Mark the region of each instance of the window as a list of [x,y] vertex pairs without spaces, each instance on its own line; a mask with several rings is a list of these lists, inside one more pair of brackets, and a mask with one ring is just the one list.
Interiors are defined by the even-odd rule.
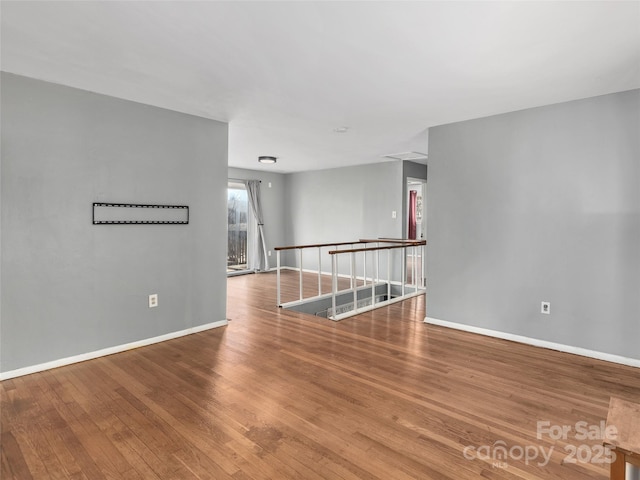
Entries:
[[244,272],[248,270],[247,250],[247,238],[249,218],[248,203],[248,198],[246,188],[243,183],[229,181],[228,186],[228,238],[227,261],[227,274],[231,273]]

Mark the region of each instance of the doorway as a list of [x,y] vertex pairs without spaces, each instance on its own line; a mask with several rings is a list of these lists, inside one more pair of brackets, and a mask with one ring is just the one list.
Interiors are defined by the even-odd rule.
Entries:
[[[426,204],[426,180],[422,179],[408,177],[406,187],[406,225],[405,238],[413,240],[426,240],[427,233]],[[424,287],[424,264],[425,260],[421,254],[422,249],[408,249],[406,256],[406,279],[407,283],[419,284]]]
[[407,239],[411,239],[422,240],[426,239],[426,180],[407,177],[407,194],[406,201],[407,223],[407,228],[405,234]]
[[244,273],[248,273],[248,242],[250,233],[249,230],[249,208],[247,191],[244,183],[240,182],[229,181],[227,198],[228,204],[228,219],[227,274],[231,275]]

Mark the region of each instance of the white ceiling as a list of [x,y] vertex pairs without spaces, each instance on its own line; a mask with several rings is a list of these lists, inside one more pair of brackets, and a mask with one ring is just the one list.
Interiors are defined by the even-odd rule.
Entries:
[[[381,155],[410,151],[427,152],[427,129],[431,126],[640,87],[640,2],[340,2],[184,2],[13,2],[1,1],[1,70],[231,123],[229,165],[237,167],[288,172],[385,161]],[[278,164],[269,167],[257,164],[258,154],[279,156]],[[333,132],[340,126],[349,126],[348,133]]]

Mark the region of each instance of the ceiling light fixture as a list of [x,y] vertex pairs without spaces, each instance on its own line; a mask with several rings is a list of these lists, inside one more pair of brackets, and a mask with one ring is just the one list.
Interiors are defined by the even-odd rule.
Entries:
[[346,126],[342,126],[334,129],[334,132],[339,133],[347,133],[347,132],[349,129],[350,128]]
[[259,162],[265,164],[275,164],[277,160],[277,157],[273,156],[259,156],[258,159]]

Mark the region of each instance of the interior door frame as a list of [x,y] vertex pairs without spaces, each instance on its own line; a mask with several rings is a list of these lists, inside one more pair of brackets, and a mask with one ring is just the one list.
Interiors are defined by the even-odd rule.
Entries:
[[420,230],[416,232],[417,240],[423,240],[427,238],[426,196],[427,180],[413,177],[406,177],[406,190],[404,202],[405,202],[405,220],[404,218],[405,228],[403,233],[406,239],[409,233],[409,217],[410,195],[411,186],[421,185],[421,190],[422,212]]
[[[410,192],[415,185],[420,185],[421,203],[421,218],[420,229],[416,228],[416,240],[426,240],[427,237],[426,198],[427,179],[412,177],[406,177],[405,182],[404,215],[405,217],[403,221],[404,225],[403,237],[409,239],[410,196]],[[419,263],[419,275],[424,279],[425,259],[420,258]],[[411,250],[407,249],[405,256],[406,265],[409,265],[412,260]],[[407,281],[409,276],[408,270],[404,280]]]

